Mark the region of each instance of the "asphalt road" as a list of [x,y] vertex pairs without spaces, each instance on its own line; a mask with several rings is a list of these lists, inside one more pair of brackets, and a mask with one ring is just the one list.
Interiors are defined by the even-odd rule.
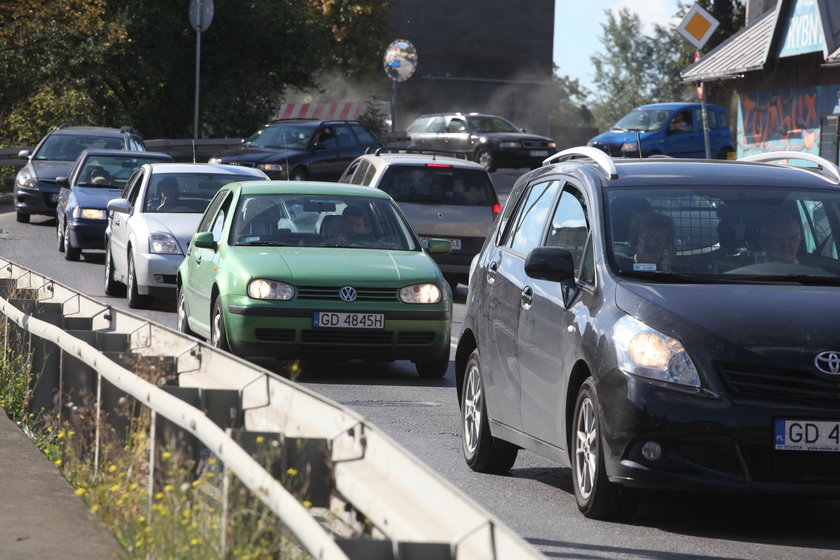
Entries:
[[[552,558],[599,559],[758,559],[840,559],[840,501],[724,496],[702,496],[667,493],[649,495],[631,522],[613,523],[588,520],[578,513],[571,488],[570,471],[527,451],[522,453],[508,476],[474,474],[463,462],[460,446],[460,423],[452,366],[443,380],[420,379],[409,362],[332,364],[304,363],[298,382],[361,413],[391,437]],[[11,206],[0,205],[0,255],[111,305],[128,310],[124,299],[103,296],[103,252],[90,252],[79,262],[66,262],[57,250],[54,218],[32,217],[32,224],[17,224]],[[137,314],[175,328],[174,302],[158,302],[153,309]],[[501,198],[506,198],[517,171],[492,174]],[[466,287],[461,286],[456,293],[453,333],[457,336],[463,316]]]

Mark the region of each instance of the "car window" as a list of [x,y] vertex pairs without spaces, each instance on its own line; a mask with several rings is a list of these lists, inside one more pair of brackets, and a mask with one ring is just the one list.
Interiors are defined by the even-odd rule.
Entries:
[[350,182],[354,184],[363,185],[367,185],[366,178],[369,174],[371,163],[366,160],[361,160]]
[[425,131],[432,133],[441,133],[445,132],[445,121],[443,117],[434,117],[430,122]]
[[508,237],[503,244],[508,246],[515,251],[525,254],[541,244],[555,195],[559,187],[559,183],[554,181],[535,184],[522,200],[517,210],[514,225],[511,229]]
[[472,169],[440,164],[433,165],[392,165],[383,174],[378,187],[393,197],[397,202],[456,205],[461,206],[492,206],[498,202],[493,185],[486,171],[482,169]]
[[133,171],[145,163],[162,162],[172,161],[170,157],[139,157],[135,155],[123,155],[115,154],[103,155],[94,153],[85,158],[74,184],[78,186],[118,188],[124,188]]
[[449,121],[447,127],[446,132],[455,133],[466,132],[466,120],[459,118],[454,118]]
[[518,133],[522,131],[508,120],[495,116],[481,115],[483,116],[468,116],[467,120],[469,124],[474,131],[483,133],[506,132]]
[[692,111],[689,109],[677,112],[669,124],[669,131],[672,133],[683,133],[693,131]]
[[313,136],[313,140],[318,143],[323,147],[329,150],[333,150],[338,148],[338,141],[336,127],[324,126],[317,131]]
[[358,146],[358,142],[353,132],[348,125],[339,124],[332,127],[337,137],[339,146],[346,147]]
[[417,119],[407,128],[407,132],[412,133],[419,133],[426,132],[428,126],[432,119],[432,117],[421,117]]
[[244,141],[244,145],[277,148],[303,150],[307,149],[314,128],[309,124],[291,123],[284,123],[265,127],[259,130]]
[[[155,173],[150,179],[145,195],[144,207],[146,212],[173,213],[188,213],[199,214],[203,213],[214,196],[221,187],[230,183],[242,181],[253,181],[255,177],[248,175],[237,175],[202,172],[190,172],[188,173]],[[174,203],[169,204],[163,204],[163,192],[167,188],[177,192]]]
[[351,124],[350,126],[355,133],[358,139],[361,144],[377,144],[379,141],[370,131],[360,124]]
[[140,188],[142,184],[143,174],[142,168],[136,170],[127,182],[123,192],[122,197],[128,200],[133,207],[139,194]]
[[217,193],[208,206],[196,231],[201,232],[209,231],[214,218],[219,208],[230,195],[230,190],[222,190]]
[[352,183],[356,171],[360,166],[363,160],[358,160],[351,162],[342,174],[338,181],[338,182],[343,183]]
[[575,270],[579,270],[583,259],[584,249],[588,236],[589,227],[583,195],[575,188],[567,186],[562,193],[552,218],[545,245],[550,246],[557,246],[566,248],[572,254]]
[[718,119],[718,112],[711,110],[707,110],[707,114],[708,128],[711,130],[719,128]]

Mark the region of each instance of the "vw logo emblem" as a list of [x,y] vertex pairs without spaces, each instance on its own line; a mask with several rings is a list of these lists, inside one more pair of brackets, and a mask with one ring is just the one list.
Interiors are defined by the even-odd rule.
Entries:
[[357,299],[357,292],[353,287],[349,286],[344,286],[339,291],[339,295],[342,300],[347,302],[351,302]]
[[840,375],[840,352],[834,351],[826,351],[817,355],[814,361],[815,366],[819,371],[829,375]]

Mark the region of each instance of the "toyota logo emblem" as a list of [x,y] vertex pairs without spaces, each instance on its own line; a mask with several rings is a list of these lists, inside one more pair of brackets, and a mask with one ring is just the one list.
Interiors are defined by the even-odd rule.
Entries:
[[814,361],[815,366],[819,371],[829,375],[840,375],[840,352],[834,351],[826,351],[817,355]]
[[356,300],[357,296],[357,292],[353,287],[349,286],[345,286],[340,289],[339,294],[340,298],[344,301],[349,302]]

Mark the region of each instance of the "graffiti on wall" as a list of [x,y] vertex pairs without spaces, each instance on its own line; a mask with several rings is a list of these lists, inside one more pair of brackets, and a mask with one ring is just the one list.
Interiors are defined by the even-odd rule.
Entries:
[[740,98],[737,123],[738,157],[771,151],[802,151],[817,154],[820,122],[825,86],[812,87],[741,94]]

